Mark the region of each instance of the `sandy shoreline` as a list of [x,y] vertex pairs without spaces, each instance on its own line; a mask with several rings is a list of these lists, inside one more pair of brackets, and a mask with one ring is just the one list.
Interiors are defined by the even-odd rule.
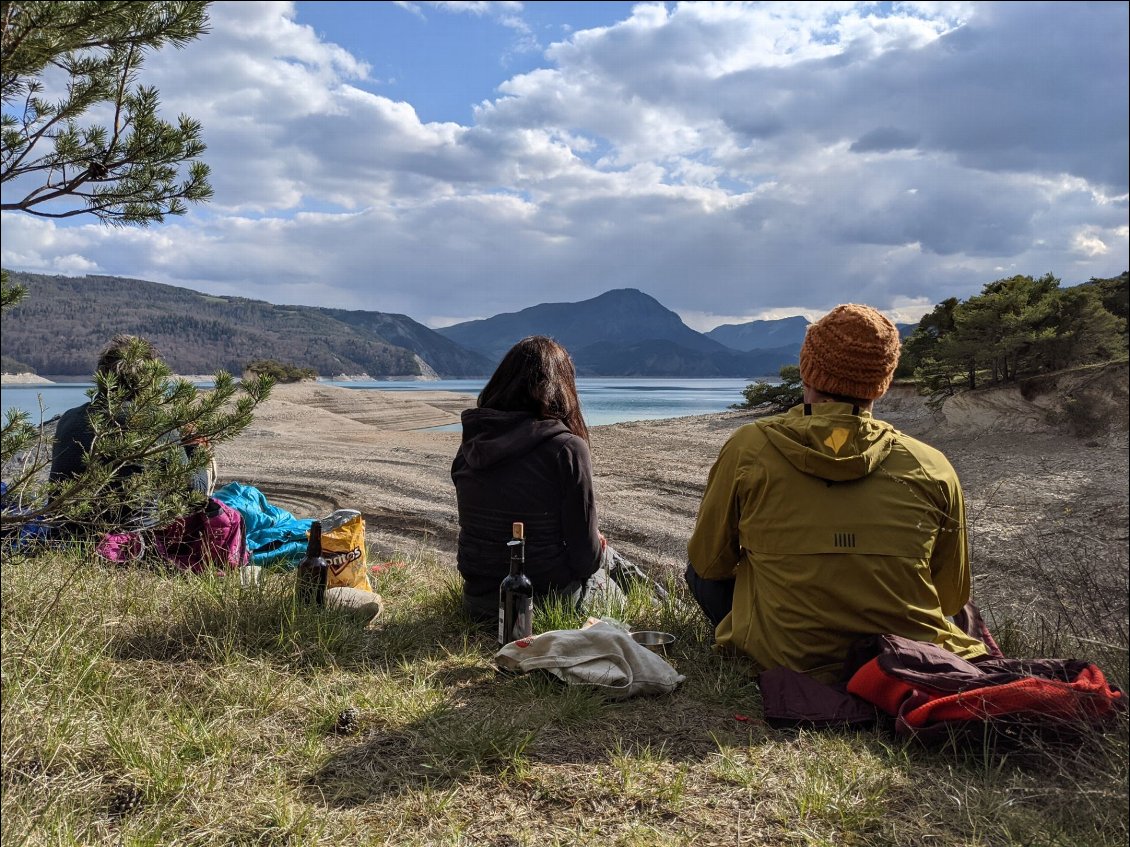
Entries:
[[[50,378],[30,373],[2,373],[0,377],[0,385],[24,385],[28,386],[43,385],[92,384],[93,376],[73,376]],[[190,381],[194,383],[213,383],[215,374],[189,375],[175,374],[172,378]]]
[[35,374],[25,373],[4,373],[0,375],[0,385],[52,385],[57,383],[53,381]]
[[[457,422],[459,411],[474,404],[474,396],[447,392],[387,392],[308,384],[278,386],[245,434],[218,449],[221,482],[235,480],[260,487],[271,501],[302,517],[316,517],[345,506],[365,513],[370,542],[384,555],[426,547],[453,564],[458,523],[450,466],[460,440],[459,432],[419,430]],[[1077,547],[1082,536],[1095,555],[1126,558],[1128,451],[1125,429],[1084,440],[1050,429],[1020,432],[989,428],[979,431],[940,427],[918,401],[891,397],[876,415],[946,452],[957,470],[966,492],[977,588],[990,593],[1018,548],[1037,539],[1049,551]],[[754,419],[748,412],[724,412],[705,416],[624,423],[592,428],[594,480],[602,530],[620,550],[657,575],[680,571],[707,474],[721,445],[735,428]]]

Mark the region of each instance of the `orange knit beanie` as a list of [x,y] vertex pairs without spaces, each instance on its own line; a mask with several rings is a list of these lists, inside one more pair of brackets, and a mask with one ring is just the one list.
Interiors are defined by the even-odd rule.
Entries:
[[808,327],[800,354],[800,374],[805,384],[823,393],[873,401],[882,396],[888,388],[899,360],[900,338],[898,330],[888,318],[869,306],[854,304],[839,305],[818,321]]

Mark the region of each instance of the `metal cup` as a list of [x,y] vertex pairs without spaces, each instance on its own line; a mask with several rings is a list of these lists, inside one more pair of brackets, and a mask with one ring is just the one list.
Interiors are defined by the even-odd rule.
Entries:
[[631,637],[639,644],[646,647],[654,652],[661,653],[665,653],[667,647],[675,641],[675,637],[673,634],[657,631],[637,631],[631,633]]

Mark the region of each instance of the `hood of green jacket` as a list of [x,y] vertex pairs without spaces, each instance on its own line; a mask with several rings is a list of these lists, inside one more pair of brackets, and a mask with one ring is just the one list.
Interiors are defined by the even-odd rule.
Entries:
[[[832,482],[843,482],[863,478],[875,471],[890,454],[894,441],[894,429],[890,425],[872,418],[870,412],[864,411],[854,415],[852,405],[841,403],[818,403],[807,407],[803,404],[794,407],[785,414],[764,420],[760,424],[771,445],[799,471]],[[811,414],[805,414],[806,408],[811,409]]]

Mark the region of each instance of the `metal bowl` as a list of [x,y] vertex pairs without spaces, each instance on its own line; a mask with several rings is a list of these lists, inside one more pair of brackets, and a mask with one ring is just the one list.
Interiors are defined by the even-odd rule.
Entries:
[[637,631],[631,633],[631,637],[639,644],[657,652],[662,652],[675,641],[675,636],[669,633],[657,631]]

